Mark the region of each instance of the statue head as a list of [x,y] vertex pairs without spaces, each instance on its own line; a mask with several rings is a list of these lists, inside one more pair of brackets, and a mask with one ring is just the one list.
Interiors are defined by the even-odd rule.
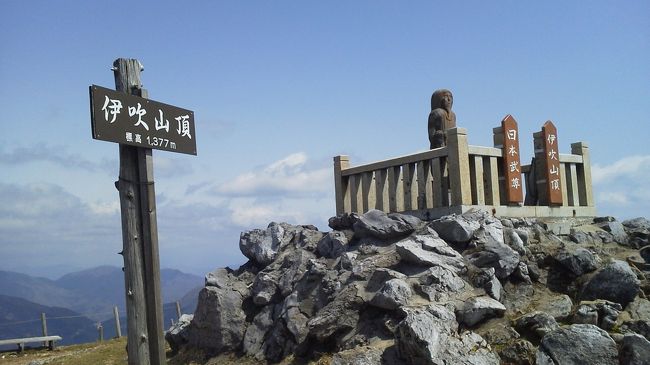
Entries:
[[435,91],[432,95],[431,100],[431,109],[433,110],[439,108],[445,109],[448,112],[450,112],[453,104],[453,96],[450,90],[444,89],[440,89]]

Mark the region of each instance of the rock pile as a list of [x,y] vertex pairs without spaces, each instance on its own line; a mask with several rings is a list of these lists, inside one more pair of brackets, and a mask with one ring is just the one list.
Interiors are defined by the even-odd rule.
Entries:
[[209,354],[229,352],[271,363],[279,362],[288,357],[314,359],[331,353],[331,364],[619,364],[648,364],[650,351],[650,303],[643,293],[650,289],[648,265],[639,255],[638,249],[648,246],[648,220],[641,218],[620,223],[610,217],[586,221],[575,219],[548,221],[529,219],[499,219],[478,211],[424,222],[412,216],[371,211],[363,215],[347,214],[329,219],[330,232],[319,232],[315,227],[273,223],[266,228],[242,233],[238,247],[249,261],[238,269],[219,269],[208,274],[193,317],[187,316],[166,334],[172,349],[199,348]]

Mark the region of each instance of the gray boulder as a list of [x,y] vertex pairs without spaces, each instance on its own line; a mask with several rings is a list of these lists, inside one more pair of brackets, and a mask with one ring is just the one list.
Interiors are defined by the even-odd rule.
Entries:
[[350,331],[355,328],[359,320],[359,308],[363,303],[363,299],[357,295],[358,289],[354,283],[342,289],[340,293],[330,302],[327,305],[317,312],[315,316],[309,320],[307,324],[310,336],[322,342],[327,342],[333,335],[335,340],[341,340],[340,336]]
[[618,353],[616,344],[606,332],[595,326],[587,324],[576,324],[566,327],[560,328],[545,335],[541,341],[537,353],[537,364],[543,364],[582,365],[590,364],[607,365],[618,365]]
[[455,243],[468,243],[473,237],[474,231],[480,228],[480,222],[462,215],[449,215],[441,218],[430,223],[429,226],[435,230],[441,238],[448,242]]
[[319,231],[316,227],[310,226],[302,226],[303,229],[300,232],[298,242],[299,247],[314,253],[316,252],[318,243],[322,238],[326,234]]
[[650,342],[642,336],[635,334],[626,334],[624,337],[620,345],[619,356],[619,362],[623,365],[646,365],[650,364]]
[[265,359],[265,337],[273,325],[273,304],[265,307],[256,315],[251,323],[247,326],[243,341],[243,352],[248,355],[252,356],[261,361]]
[[376,291],[382,288],[383,284],[392,279],[397,279],[406,280],[407,276],[397,271],[386,268],[377,268],[372,274],[366,286],[366,290],[371,291]]
[[507,308],[499,302],[489,297],[473,297],[468,300],[466,300],[462,307],[456,311],[457,319],[466,326],[471,327],[481,322],[491,318],[503,316]]
[[622,309],[620,304],[602,300],[599,300],[591,302],[581,302],[577,307],[572,317],[572,323],[591,324],[596,325],[601,328],[608,331],[612,329],[614,326]]
[[240,236],[239,247],[241,252],[248,258],[263,268],[275,260],[280,250],[288,245],[293,237],[293,233],[288,230],[288,225],[279,223],[271,222],[266,230],[256,229],[244,232]]
[[568,295],[564,294],[559,294],[561,295],[552,296],[538,303],[537,308],[538,311],[544,312],[550,315],[557,321],[563,321],[568,318],[571,314],[573,303],[571,299]]
[[629,317],[624,319],[621,326],[622,331],[631,331],[641,335],[650,340],[650,300],[639,298],[637,297],[634,301],[627,306],[625,310],[629,315]]
[[253,284],[252,289],[252,295],[253,303],[259,306],[264,306],[271,302],[277,292],[278,294],[277,278],[275,278],[266,273],[262,272],[257,275]]
[[401,306],[406,305],[412,294],[410,286],[404,281],[400,279],[392,279],[385,282],[381,289],[376,293],[370,302],[371,305],[384,309],[390,310],[394,310]]
[[477,268],[472,265],[469,274],[472,285],[477,288],[483,288],[490,297],[500,302],[502,298],[503,288],[500,282],[496,277],[494,268]]
[[242,309],[243,297],[240,292],[228,287],[224,288],[209,286],[202,289],[199,294],[198,304],[192,322],[188,329],[187,338],[189,344],[205,350],[219,352],[240,350],[246,327],[246,316]]
[[522,256],[526,254],[526,250],[525,247],[524,242],[516,230],[509,228],[504,228],[504,236],[506,244],[516,251]]
[[511,275],[519,267],[520,257],[519,253],[506,244],[504,239],[503,228],[501,221],[484,213],[471,213],[464,216],[466,218],[472,218],[481,224],[474,232],[472,241],[476,247],[466,251],[462,254],[470,263],[480,268],[494,267],[497,278],[504,279]]
[[472,332],[457,333],[457,325],[454,314],[445,307],[438,305],[431,305],[427,307],[403,308],[405,317],[399,324],[395,332],[395,340],[399,355],[407,364],[499,364],[499,356],[492,352],[483,338],[477,334]]
[[544,312],[538,311],[526,314],[516,319],[514,324],[516,331],[534,343],[538,343],[547,334],[558,329],[559,325],[552,316]]
[[574,249],[563,249],[556,253],[553,257],[561,266],[577,277],[593,271],[597,269],[597,260],[595,255],[585,248],[578,247]]
[[463,255],[470,263],[480,268],[494,268],[497,278],[504,279],[511,275],[519,266],[520,258],[519,254],[511,248],[503,243],[493,241],[479,246],[475,249],[469,250]]
[[380,239],[391,239],[404,236],[414,232],[417,227],[417,222],[413,219],[404,218],[403,215],[393,215],[389,216],[384,212],[379,210],[373,209],[360,216],[357,221],[353,224],[353,229],[356,235],[360,237],[374,237]]
[[[604,219],[604,220],[597,222],[597,227],[598,226],[613,236],[615,242],[624,245],[628,245],[628,236],[622,223],[617,221],[613,219]],[[610,218],[609,216],[605,218]]]
[[307,323],[309,319],[300,309],[297,293],[293,293],[286,297],[283,303],[280,318],[283,319],[287,329],[293,336],[293,341],[298,344],[304,342],[308,335],[308,330]]
[[518,339],[504,347],[498,352],[502,363],[509,364],[513,364],[530,365],[535,363],[535,356],[536,348],[531,342],[522,339]]
[[[624,221],[622,223],[625,228],[626,232],[628,233],[629,241],[628,240],[630,246],[636,248],[641,248],[650,245],[650,222],[648,219],[641,217],[633,219]],[[646,262],[650,263],[650,260],[646,260]]]
[[464,271],[466,266],[461,255],[450,247],[444,241],[428,235],[414,235],[396,243],[396,250],[403,261],[414,264],[428,267],[437,266],[443,266],[457,273]]
[[427,296],[429,300],[435,302],[444,300],[449,298],[450,294],[457,293],[470,286],[463,279],[453,271],[441,266],[436,266],[430,268],[418,277],[419,289]]
[[317,246],[317,250],[320,255],[324,257],[331,258],[335,258],[340,256],[346,249],[348,243],[348,239],[346,235],[342,232],[338,231],[333,231],[328,233],[318,242]]
[[309,265],[315,259],[315,255],[307,250],[297,249],[286,253],[282,258],[277,260],[274,264],[274,272],[281,273],[277,284],[280,291],[281,296],[285,297],[293,292],[295,284],[299,281],[308,269]]
[[165,332],[165,339],[170,346],[173,352],[178,351],[182,346],[188,342],[188,328],[194,316],[190,314],[183,314],[176,323],[171,326],[169,330]]
[[347,230],[351,230],[355,222],[359,219],[359,215],[356,213],[344,213],[328,219],[328,225],[331,229],[339,231]]
[[649,230],[650,230],[650,222],[647,218],[641,217],[637,217],[637,218],[626,220],[622,222],[623,226],[628,229]]
[[580,296],[581,300],[588,300],[603,299],[618,303],[624,306],[633,301],[640,289],[640,283],[636,275],[625,261],[614,260],[596,272],[585,284],[582,289]]

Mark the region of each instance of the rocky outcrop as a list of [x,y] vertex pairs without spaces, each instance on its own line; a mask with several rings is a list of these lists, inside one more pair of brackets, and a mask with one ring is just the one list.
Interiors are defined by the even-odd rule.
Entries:
[[490,348],[486,341],[476,333],[470,332],[459,333],[454,313],[444,306],[436,305],[430,305],[425,307],[402,309],[406,316],[399,324],[395,333],[397,346],[400,358],[408,364],[442,364],[446,363],[463,364],[499,364],[499,358]]
[[591,364],[614,365],[618,364],[618,353],[616,344],[612,338],[604,331],[595,326],[587,324],[575,324],[570,326],[561,328],[551,332],[544,336],[537,351],[537,364]]
[[499,219],[482,212],[453,215],[427,222],[407,215],[370,211],[365,214],[344,214],[330,219],[328,233],[312,227],[273,222],[265,229],[255,229],[241,234],[239,249],[250,260],[238,269],[219,269],[207,274],[194,317],[185,317],[165,335],[173,350],[197,349],[209,354],[229,353],[263,363],[311,360],[321,363],[370,365],[389,364],[578,364],[643,363],[650,334],[650,304],[642,291],[650,285],[643,265],[631,267],[624,259],[638,254],[637,246],[647,246],[648,220],[636,219],[620,223],[613,219],[544,221],[518,218]]
[[581,300],[587,300],[604,299],[618,303],[624,306],[633,301],[640,289],[640,283],[638,277],[626,262],[618,260],[614,260],[598,271],[586,283],[583,287],[580,296]]

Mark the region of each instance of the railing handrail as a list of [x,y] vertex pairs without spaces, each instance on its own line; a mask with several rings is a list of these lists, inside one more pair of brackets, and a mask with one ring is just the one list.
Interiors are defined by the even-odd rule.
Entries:
[[444,157],[448,155],[447,147],[443,147],[434,149],[409,155],[406,155],[395,158],[374,162],[345,169],[342,169],[342,176],[354,175],[360,173],[383,169],[402,165],[410,163],[415,163],[420,161],[442,157]]
[[[538,150],[539,141],[535,140],[536,168],[541,169],[540,176],[534,177],[529,164],[522,164],[518,156],[518,148],[504,143],[506,137],[505,128],[494,128],[495,147],[467,145],[467,131],[463,128],[454,128],[446,131],[448,146],[351,167],[349,157],[344,155],[336,156],[334,160],[335,189],[337,214],[345,212],[360,212],[370,209],[379,209],[388,212],[406,212],[431,216],[474,209],[486,209],[495,214],[530,216],[578,216],[595,216],[591,178],[589,151],[586,142],[571,143],[571,153],[566,154],[553,150],[553,159],[560,163],[550,172],[559,178],[562,197],[560,202],[549,202],[541,189],[545,186],[550,189],[550,184],[542,174],[549,169],[538,164],[546,164],[544,157],[548,153]],[[525,206],[522,194],[532,182],[531,193],[537,204]],[[512,176],[515,170],[521,174]],[[509,125],[507,131],[513,131]]]

